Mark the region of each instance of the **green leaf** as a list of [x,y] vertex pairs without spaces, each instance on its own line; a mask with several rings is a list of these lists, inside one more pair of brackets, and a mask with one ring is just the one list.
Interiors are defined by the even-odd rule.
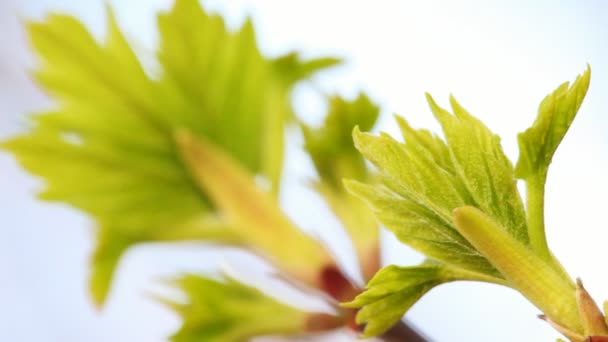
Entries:
[[[407,143],[408,148],[411,148],[417,154],[430,157],[437,165],[452,175],[456,175],[455,166],[450,155],[450,151],[443,140],[429,131],[424,129],[414,129],[403,117],[396,115],[395,118],[397,121],[404,139]],[[461,186],[460,192],[465,193],[463,184]]]
[[310,60],[303,60],[299,54],[295,52],[291,52],[279,57],[274,60],[274,67],[277,72],[277,76],[282,77],[288,84],[302,79],[306,79],[312,76],[320,70],[336,66],[342,63],[341,59],[329,57],[323,57]]
[[177,280],[177,285],[188,298],[186,303],[178,303],[165,300],[182,318],[182,325],[179,330],[171,339],[176,342],[193,342],[197,341],[220,342],[244,342],[256,336],[271,335],[293,335],[305,331],[309,314],[284,304],[254,288],[241,283],[234,279],[224,276],[217,280],[207,277],[192,275],[186,275]]
[[482,122],[471,115],[452,97],[450,99],[453,115],[438,106],[431,96],[427,94],[428,102],[433,113],[442,126],[457,174],[462,179],[472,198],[474,206],[479,208],[499,222],[509,233],[524,244],[528,244],[527,222],[522,201],[517,189],[513,166],[504,153],[500,144],[500,138],[492,133]]
[[448,222],[450,218],[450,210],[466,202],[469,195],[465,192],[461,180],[439,167],[430,155],[413,148],[410,143],[403,144],[384,134],[377,136],[361,132],[355,127],[354,134],[355,145],[365,157],[377,166],[389,188],[400,195],[413,201],[424,205],[437,215]]
[[[574,285],[561,266],[547,249],[546,256],[537,250],[537,236],[527,228],[539,226],[535,221],[527,217],[516,184],[515,170],[501,148],[499,137],[495,135],[480,121],[467,112],[454,98],[450,98],[453,114],[440,107],[427,95],[431,110],[443,128],[445,142],[427,131],[414,129],[402,118],[397,117],[405,142],[401,143],[384,134],[377,136],[354,131],[355,144],[364,157],[376,165],[382,177],[383,184],[364,184],[352,181],[347,182],[347,188],[368,203],[379,220],[403,242],[431,258],[459,271],[476,275],[476,280],[489,281],[515,288],[546,313],[550,320],[577,332],[582,330],[574,296]],[[436,285],[426,271],[417,271],[423,279],[419,281],[418,274],[406,274],[414,284],[396,292],[380,287],[374,290],[372,281],[369,291],[361,295],[361,300],[352,305],[363,308],[359,317],[361,322],[369,321],[369,335],[380,333],[389,327],[429,289]],[[564,102],[576,111],[582,98],[580,92]],[[528,200],[528,209],[542,203],[542,192],[528,191],[541,201]],[[582,76],[572,88],[582,87],[587,81]],[[556,91],[559,95],[568,89],[567,84]],[[468,278],[462,273],[454,276],[454,280]],[[391,306],[390,302],[401,302],[400,306]],[[386,293],[396,296],[387,300]]]
[[354,126],[359,125],[367,130],[373,127],[379,115],[379,107],[373,103],[366,95],[360,94],[356,99],[349,101],[337,96],[331,98],[329,111],[322,126],[316,129],[302,124],[302,128],[305,141],[305,148],[312,160],[320,179],[313,184],[314,189],[323,197],[330,208],[339,219],[349,234],[354,244],[365,279],[370,279],[379,267],[379,228],[373,215],[363,202],[346,192],[342,182],[343,178],[351,178],[363,181],[372,181],[372,175],[360,153],[354,147],[351,133]]
[[297,61],[288,66],[279,66],[276,60],[264,57],[257,47],[250,21],[234,32],[229,31],[220,17],[207,14],[196,0],[177,0],[171,12],[159,16],[160,42],[159,54],[160,68],[152,75],[146,71],[121,32],[110,11],[107,38],[98,42],[77,19],[63,15],[50,15],[44,22],[28,24],[29,35],[35,51],[41,58],[35,76],[42,88],[55,99],[56,109],[32,117],[29,132],[5,142],[2,146],[12,152],[26,170],[44,179],[46,187],[39,196],[46,200],[64,202],[88,213],[98,222],[101,238],[95,253],[91,286],[97,301],[102,302],[119,258],[128,247],[139,242],[185,239],[208,239],[216,241],[238,241],[230,230],[220,231],[217,226],[230,226],[224,222],[187,228],[193,221],[221,220],[206,193],[201,192],[190,176],[175,147],[174,130],[183,127],[217,144],[252,173],[268,178],[276,195],[282,164],[284,127],[291,113],[288,95],[295,82],[332,63]]
[[356,318],[357,324],[365,324],[364,338],[380,335],[393,326],[423,295],[436,286],[448,282],[458,280],[475,280],[499,283],[503,283],[500,279],[489,277],[481,274],[447,266],[441,263],[433,262],[427,262],[418,266],[408,267],[389,266],[383,269],[368,283],[366,291],[361,294],[353,301],[342,306],[352,308],[362,308],[358,313]]
[[252,171],[267,176],[274,188],[278,187],[282,165],[284,125],[292,113],[288,95],[292,85],[304,77],[309,77],[321,69],[335,65],[338,61],[331,58],[303,61],[295,53],[287,54],[292,57],[291,63],[280,63],[285,58],[273,59],[265,58],[258,49],[252,24],[249,19],[237,32],[229,32],[220,16],[206,14],[196,0],[177,0],[171,12],[160,16],[158,22],[161,39],[159,59],[163,67],[161,78],[163,95],[170,103],[168,110],[180,120],[180,124],[196,134],[206,137],[224,148]]
[[235,227],[229,225],[223,220],[210,215],[206,215],[176,224],[164,226],[157,229],[148,229],[143,232],[131,233],[128,227],[107,225],[97,228],[97,246],[92,257],[92,265],[91,278],[89,286],[94,302],[98,307],[103,305],[110,289],[113,274],[122,256],[132,246],[143,241],[162,241],[160,242],[191,240],[203,240],[236,246],[245,246],[247,242]]
[[352,193],[365,201],[372,209],[378,220],[396,235],[400,241],[431,258],[466,269],[497,277],[501,277],[491,264],[457,231],[450,220],[445,220],[428,207],[410,198],[404,197],[381,185],[369,185],[352,181],[346,181],[346,186]]
[[588,88],[590,80],[590,67],[583,75],[579,76],[571,86],[567,82],[563,84],[541,102],[538,116],[533,125],[524,132],[519,134],[518,138],[520,154],[516,169],[516,176],[525,180],[526,184],[528,225],[531,246],[540,257],[553,265],[555,269],[567,276],[561,265],[549,250],[546,239],[544,220],[544,203],[546,179],[549,165],[558,146],[565,135],[581,104]]
[[591,71],[589,66],[584,74],[577,77],[571,86],[568,81],[559,86],[555,91],[544,98],[539,107],[537,117],[532,126],[518,136],[520,154],[516,168],[517,178],[526,179],[536,174],[546,172],[556,150],[567,132],[579,109],[589,87]]
[[373,103],[367,96],[362,93],[352,102],[337,96],[330,98],[329,111],[321,128],[315,129],[303,124],[302,126],[305,142],[305,149],[311,157],[322,182],[327,184],[342,191],[342,179],[349,178],[360,180],[365,180],[369,178],[369,172],[361,155],[353,146],[352,129],[358,125],[365,130],[372,129],[379,115],[379,107]]
[[[424,130],[415,130],[403,119],[397,118],[406,142],[401,144],[386,134],[376,136],[360,132],[358,128],[353,133],[356,146],[365,157],[377,166],[383,178],[384,185],[367,185],[348,183],[347,187],[371,206],[379,220],[404,243],[432,258],[470,270],[501,277],[492,265],[456,230],[452,221],[452,210],[463,205],[479,206],[478,198],[482,197],[478,187],[471,187],[468,183],[488,175],[469,171],[470,177],[467,182],[467,175],[459,165],[456,151],[461,142],[457,139],[453,142],[456,147],[447,144],[437,137]],[[498,184],[511,191],[516,203],[519,198],[513,177],[504,184]],[[457,127],[446,127],[448,136],[471,133],[469,125],[463,125],[462,132],[458,134]],[[491,149],[496,154],[503,156],[499,146],[489,144],[479,149]],[[442,111],[444,121],[457,118],[435,106],[431,103],[432,109]],[[486,203],[483,207],[492,209],[500,214],[501,210],[495,202]],[[481,137],[489,131],[478,122],[476,127]],[[523,209],[520,201],[518,211],[523,215]],[[521,221],[508,216],[508,221]],[[514,232],[519,232],[520,228],[515,228]],[[486,179],[494,185],[495,181]],[[476,123],[470,116],[469,121]],[[525,215],[523,224],[525,229]]]
[[490,132],[488,128],[468,113],[452,98],[453,115],[441,108],[428,96],[431,109],[442,126],[447,143],[429,132],[412,128],[405,119],[397,117],[405,143],[400,143],[384,133],[378,136],[360,132],[356,127],[353,134],[355,145],[362,155],[377,167],[382,178],[383,184],[365,184],[353,181],[346,182],[347,189],[365,201],[373,210],[379,221],[396,235],[399,240],[434,260],[441,262],[442,267],[437,266],[407,269],[400,281],[405,285],[399,290],[373,286],[381,280],[370,283],[370,288],[355,305],[363,308],[358,316],[359,322],[368,322],[366,336],[378,334],[387,329],[425,293],[434,286],[447,280],[437,275],[438,270],[451,269],[459,271],[450,274],[449,280],[473,279],[508,285],[500,269],[465,236],[456,228],[452,213],[454,209],[465,206],[478,208],[500,223],[504,234],[524,245],[528,245],[527,224],[522,202],[517,190],[513,167],[501,148],[499,138]]

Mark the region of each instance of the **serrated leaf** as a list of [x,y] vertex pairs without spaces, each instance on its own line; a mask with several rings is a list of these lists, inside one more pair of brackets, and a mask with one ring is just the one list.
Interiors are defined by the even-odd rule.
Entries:
[[535,174],[546,172],[556,150],[567,132],[579,109],[589,87],[591,71],[589,66],[584,74],[577,77],[571,86],[568,82],[562,84],[552,93],[543,99],[538,110],[538,115],[532,126],[518,136],[520,154],[516,168],[516,174],[518,178],[526,179]]
[[435,262],[427,262],[418,266],[406,267],[390,266],[383,269],[368,283],[366,291],[361,294],[353,301],[342,306],[352,308],[362,308],[358,313],[356,319],[358,324],[365,324],[364,337],[378,336],[394,325],[423,295],[436,286],[448,282],[458,280],[477,280],[501,283],[500,279],[486,276],[481,274],[450,267],[444,264]]
[[[545,313],[550,320],[577,333],[582,331],[577,309],[572,281],[550,252],[540,253],[538,246],[542,236],[528,231],[528,227],[542,228],[542,215],[533,215],[537,220],[527,217],[516,185],[515,170],[500,146],[500,139],[481,122],[468,113],[454,98],[450,98],[453,114],[440,107],[427,95],[431,110],[443,128],[447,144],[427,131],[414,129],[403,119],[398,119],[406,143],[400,143],[386,135],[374,136],[354,130],[355,144],[363,155],[377,166],[383,178],[383,185],[372,185],[353,182],[347,183],[349,190],[368,202],[380,221],[396,234],[400,240],[430,257],[443,262],[449,267],[456,266],[459,271],[470,272],[482,277],[489,277],[485,281],[495,282],[515,288]],[[414,285],[395,295],[393,299],[384,301],[386,293],[392,293],[390,288],[371,290],[361,295],[362,301],[351,305],[363,308],[359,316],[360,322],[370,321],[369,331],[376,335],[389,328],[402,313],[389,302],[401,301],[401,307],[407,309],[428,289],[422,285]],[[569,108],[576,111],[582,99],[580,92],[567,101]],[[529,201],[534,209],[542,208],[542,192],[528,192],[536,195],[537,201]],[[573,88],[582,87],[587,82],[584,77],[577,79]],[[550,156],[558,143],[548,141]],[[562,93],[568,89],[566,84],[555,93]],[[472,260],[471,256],[481,260],[481,264]],[[454,279],[467,279],[462,274]],[[417,276],[409,275],[414,281]],[[544,177],[546,172],[539,173]]]
[[312,160],[319,176],[319,181],[314,182],[313,186],[324,199],[334,213],[339,219],[353,241],[365,279],[370,279],[379,267],[379,228],[370,210],[365,206],[363,202],[347,193],[342,183],[343,178],[349,178],[365,181],[371,180],[372,176],[362,156],[354,147],[351,132],[354,126],[359,125],[367,130],[373,127],[379,114],[379,108],[365,94],[361,94],[355,99],[351,101],[336,96],[329,99],[329,111],[322,126],[316,129],[303,124],[302,128],[305,141],[305,148]]
[[500,277],[492,265],[469,244],[454,227],[451,214],[452,210],[464,204],[475,204],[474,198],[458,170],[450,148],[438,138],[423,130],[415,130],[403,119],[398,119],[406,142],[401,143],[386,135],[375,136],[354,130],[355,145],[363,155],[377,166],[383,178],[384,185],[367,185],[348,183],[346,187],[372,207],[378,219],[404,243],[432,258],[470,270]]
[[159,57],[161,69],[154,76],[146,72],[110,13],[107,38],[102,42],[97,41],[77,19],[63,15],[50,15],[44,22],[28,24],[31,41],[41,60],[35,75],[39,83],[56,101],[56,110],[33,117],[30,131],[3,144],[10,150],[27,170],[44,179],[47,188],[40,194],[43,199],[67,203],[90,214],[98,223],[103,236],[116,233],[117,246],[109,243],[115,237],[108,237],[98,242],[91,285],[96,301],[102,301],[120,255],[131,245],[139,242],[184,239],[235,240],[230,231],[222,235],[213,224],[208,232],[200,231],[205,225],[192,229],[181,229],[197,219],[219,219],[207,195],[201,191],[191,179],[176,150],[173,135],[175,128],[184,127],[220,146],[252,172],[269,179],[276,194],[281,170],[284,126],[291,113],[288,97],[289,91],[300,75],[308,75],[331,63],[309,65],[299,60],[288,67],[279,67],[274,59],[264,58],[257,47],[250,21],[234,33],[228,30],[219,16],[207,15],[196,0],[177,0],[173,9],[159,18],[160,40]]
[[284,125],[292,113],[288,95],[294,83],[324,68],[335,65],[337,61],[332,58],[302,61],[295,52],[287,55],[293,56],[291,63],[279,63],[283,58],[273,59],[265,58],[258,49],[252,23],[249,19],[236,33],[228,31],[221,17],[207,14],[195,0],[177,0],[171,12],[160,16],[158,22],[161,38],[159,58],[164,70],[161,76],[164,95],[171,101],[169,109],[184,120],[181,124],[196,134],[207,137],[222,147],[251,170],[266,176],[274,187],[278,186],[282,165]]
[[517,189],[513,166],[502,150],[499,137],[491,132],[482,122],[471,115],[451,96],[450,101],[454,115],[448,112],[437,105],[431,96],[427,94],[428,102],[433,113],[442,126],[456,171],[471,195],[474,205],[497,220],[515,238],[525,244],[529,242],[526,217],[522,201]]
[[516,169],[516,176],[526,181],[526,187],[528,224],[530,243],[534,251],[545,260],[553,265],[555,269],[563,273],[565,277],[569,277],[558,260],[554,257],[549,249],[547,242],[544,223],[544,210],[545,184],[549,165],[557,148],[563,139],[583,100],[589,85],[591,72],[589,67],[583,75],[579,76],[571,86],[567,82],[558,87],[554,92],[546,97],[540,104],[537,117],[533,125],[524,132],[518,135],[520,154]]
[[[406,141],[408,147],[414,150],[418,154],[425,155],[433,159],[434,162],[440,167],[446,170],[449,174],[456,175],[455,167],[451,157],[450,152],[443,140],[429,131],[424,129],[414,129],[403,117],[396,115],[395,118],[396,119],[402,134],[404,141]],[[465,193],[464,189],[460,189],[461,192]]]
[[197,341],[220,342],[244,342],[256,336],[271,335],[290,335],[300,333],[305,330],[309,314],[284,304],[254,288],[241,283],[234,279],[225,276],[218,280],[206,277],[193,275],[186,275],[177,280],[177,285],[187,297],[187,303],[166,302],[182,317],[182,325],[179,330],[171,339],[176,342],[193,342]]
[[365,157],[377,166],[382,175],[386,178],[386,182],[390,189],[398,194],[415,202],[423,204],[440,217],[449,222],[451,208],[457,207],[466,201],[467,194],[460,191],[459,180],[438,166],[428,154],[417,151],[408,147],[409,143],[403,144],[384,134],[377,136],[360,132],[359,128],[355,128],[353,135],[356,147]]
[[423,204],[402,196],[380,185],[368,185],[352,181],[347,181],[346,185],[349,191],[362,199],[371,207],[379,221],[386,227],[392,231],[399,240],[420,252],[434,259],[470,270],[476,271],[496,277],[501,277],[491,264],[457,231],[450,220],[445,220]]
[[[400,143],[384,133],[378,136],[363,133],[357,128],[353,132],[356,148],[379,169],[384,184],[369,185],[351,181],[346,183],[349,190],[368,203],[381,223],[394,233],[401,241],[431,258],[459,271],[450,280],[465,279],[473,273],[478,280],[509,284],[492,262],[458,230],[452,217],[452,211],[464,205],[480,208],[498,222],[504,223],[503,232],[524,245],[528,245],[527,224],[522,202],[518,193],[512,165],[503,152],[498,137],[491,133],[481,122],[470,115],[452,98],[453,115],[441,108],[428,96],[430,107],[443,128],[447,143],[427,131],[412,128],[405,119],[397,117],[405,142]],[[369,321],[366,336],[378,334],[387,329],[428,290],[442,281],[436,282],[437,278],[425,276],[429,270],[416,269],[407,275],[413,283],[396,292],[380,288],[366,292],[361,296],[367,300],[356,305],[364,307],[358,317],[360,322]],[[417,274],[424,279],[418,284]],[[390,292],[394,297],[383,295]],[[401,303],[393,306],[391,302]]]

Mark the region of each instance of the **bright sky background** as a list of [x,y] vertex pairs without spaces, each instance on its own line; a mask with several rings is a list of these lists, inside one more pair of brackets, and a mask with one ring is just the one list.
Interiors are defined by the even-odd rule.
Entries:
[[[608,137],[608,96],[608,2],[594,1],[295,1],[213,0],[202,3],[226,15],[232,25],[237,26],[246,14],[253,16],[260,43],[267,55],[275,55],[295,48],[311,56],[331,54],[346,58],[348,64],[300,88],[295,97],[298,112],[310,123],[319,123],[324,106],[318,91],[351,95],[363,89],[382,105],[384,114],[379,130],[397,132],[391,113],[403,114],[414,126],[438,129],[426,105],[423,92],[430,92],[444,106],[451,92],[471,112],[502,136],[506,152],[515,161],[517,156],[516,134],[532,124],[540,100],[557,86],[583,72],[588,62],[593,70],[590,91],[571,130],[554,159],[547,190],[547,234],[553,250],[573,276],[581,277],[598,302],[608,298],[608,275],[602,265],[608,239],[608,225],[605,216],[608,188]],[[161,341],[178,326],[177,318],[144,294],[157,291],[156,280],[184,270],[209,270],[226,261],[238,264],[240,256],[220,257],[217,251],[191,246],[187,248],[150,246],[135,249],[122,263],[111,299],[103,312],[95,311],[86,294],[87,261],[92,245],[88,219],[64,206],[39,203],[32,195],[41,184],[21,171],[10,156],[0,152],[0,341],[102,342]],[[540,313],[517,293],[494,285],[459,283],[441,286],[426,296],[405,316],[435,341],[554,341],[558,335],[534,316]],[[26,78],[25,67],[32,65],[17,18],[41,18],[49,9],[72,13],[85,20],[96,34],[102,36],[104,22],[103,1],[0,0],[0,138],[22,129],[25,113],[44,107],[45,101]],[[304,227],[322,227],[313,231],[332,243],[342,235],[330,231],[338,226],[315,196],[302,185],[313,174],[310,163],[300,149],[301,140],[293,136],[286,173],[285,210]],[[111,1],[124,30],[143,54],[152,52],[156,36],[154,12],[170,7],[171,1],[116,1]],[[394,241],[388,241],[385,262],[405,265],[418,262],[422,258]],[[348,252],[341,256],[350,269],[354,269]],[[351,341],[349,336],[334,337],[333,341]],[[349,251],[343,241],[340,248]]]

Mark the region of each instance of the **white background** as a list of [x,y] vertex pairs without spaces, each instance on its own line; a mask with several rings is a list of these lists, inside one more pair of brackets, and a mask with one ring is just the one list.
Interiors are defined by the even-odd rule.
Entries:
[[[296,1],[205,1],[206,6],[224,14],[235,28],[246,14],[253,16],[261,47],[270,56],[296,48],[311,56],[331,54],[346,58],[348,65],[314,80],[314,84],[301,86],[295,97],[298,112],[310,123],[320,123],[323,106],[317,90],[350,96],[363,89],[382,105],[384,116],[378,129],[396,133],[391,113],[405,115],[414,126],[438,129],[424,101],[424,92],[430,92],[444,106],[450,93],[502,137],[506,153],[516,161],[517,151],[515,135],[532,124],[539,101],[562,82],[572,79],[590,64],[593,70],[591,87],[578,118],[554,159],[547,190],[547,233],[551,247],[573,276],[581,276],[590,292],[599,300],[608,299],[608,275],[604,264],[608,227],[606,220],[608,154],[606,149],[608,124],[608,3],[600,1],[503,1]],[[60,205],[40,203],[33,196],[41,184],[23,172],[7,153],[0,153],[0,341],[55,341],[59,342],[100,341],[163,341],[180,324],[176,317],[145,294],[159,292],[157,279],[184,271],[210,271],[223,262],[242,263],[243,256],[222,256],[214,249],[194,245],[173,247],[149,246],[134,249],[122,263],[108,305],[101,313],[93,308],[86,292],[92,225],[84,216]],[[553,341],[558,335],[534,316],[540,313],[516,292],[493,285],[458,283],[439,287],[426,296],[405,316],[435,341]],[[0,137],[6,137],[24,128],[25,114],[49,104],[28,80],[26,70],[32,63],[18,18],[41,18],[49,10],[68,12],[83,18],[97,35],[103,36],[104,16],[103,1],[0,0]],[[353,271],[352,258],[335,221],[311,192],[303,186],[303,180],[313,175],[310,162],[300,150],[301,141],[295,134],[290,144],[291,155],[286,170],[284,201],[286,211],[299,223],[345,251],[340,259]],[[171,1],[115,1],[110,1],[125,32],[143,54],[152,53],[156,37],[154,12],[170,7]],[[413,264],[422,258],[392,240],[387,233],[386,263]],[[330,339],[349,341],[353,338],[342,335]]]

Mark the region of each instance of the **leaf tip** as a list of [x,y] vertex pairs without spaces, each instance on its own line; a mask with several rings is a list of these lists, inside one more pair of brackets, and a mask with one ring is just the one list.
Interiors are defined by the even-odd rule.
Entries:
[[357,125],[353,128],[352,133],[353,141],[356,149],[360,151],[361,151],[361,147],[363,143],[362,141],[364,137],[364,133],[362,132],[361,131],[359,125]]
[[430,93],[426,92],[425,93],[425,97],[426,99],[428,104],[432,107],[436,107],[437,105],[434,99]]

